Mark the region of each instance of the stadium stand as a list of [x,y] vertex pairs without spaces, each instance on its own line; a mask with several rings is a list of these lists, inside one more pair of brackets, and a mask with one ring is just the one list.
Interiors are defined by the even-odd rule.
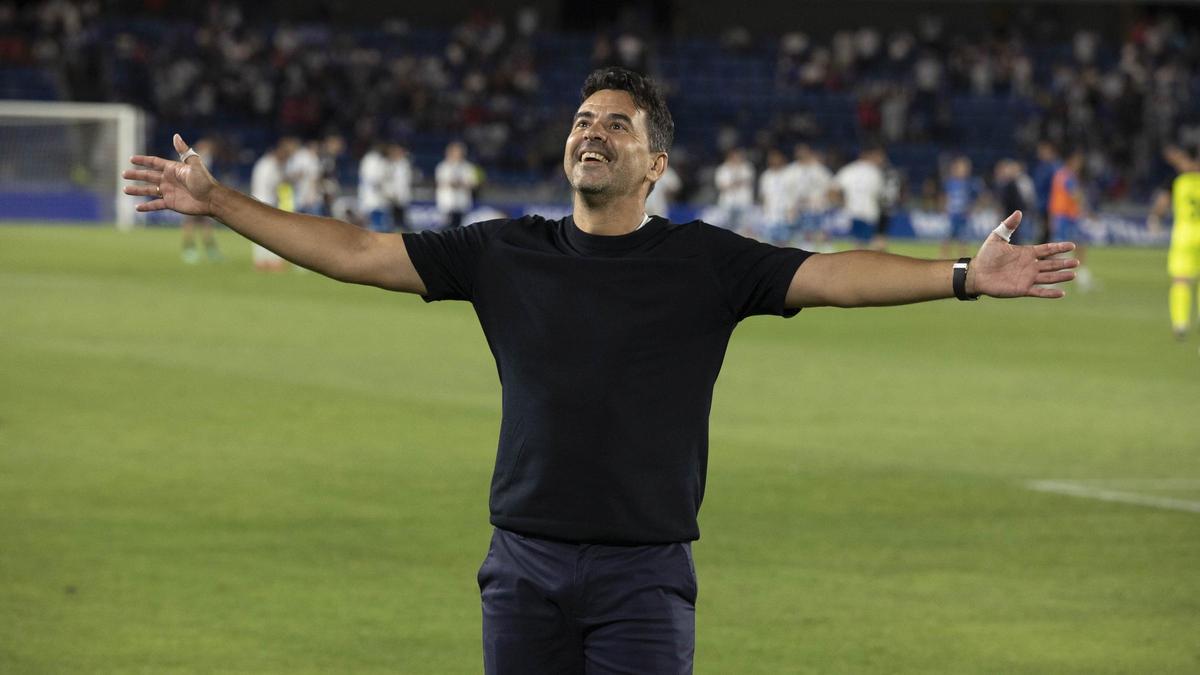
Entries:
[[448,141],[462,137],[486,172],[490,188],[560,194],[561,124],[577,101],[578,84],[592,67],[611,63],[643,68],[666,84],[679,130],[673,160],[683,176],[685,201],[712,202],[710,173],[728,147],[741,144],[760,167],[765,150],[808,141],[845,160],[864,139],[881,139],[912,187],[937,176],[944,151],[964,152],[980,168],[1009,156],[1030,159],[1039,138],[1088,149],[1088,168],[1096,201],[1147,201],[1166,173],[1156,154],[1164,142],[1200,143],[1200,36],[1169,14],[1140,17],[1121,36],[1102,36],[1087,30],[1058,34],[1021,25],[952,36],[934,16],[913,17],[911,25],[886,31],[855,25],[822,37],[795,31],[756,38],[739,29],[719,38],[677,37],[652,39],[631,29],[585,34],[549,31],[532,9],[501,18],[480,11],[451,29],[416,27],[397,20],[350,29],[327,25],[248,21],[236,3],[210,3],[197,20],[138,19],[95,2],[47,2],[0,5],[0,97],[14,99],[130,102],[151,112],[159,128],[218,138],[231,149],[231,168],[244,184],[254,159],[282,133],[311,138],[335,130],[352,140],[341,178],[352,186],[358,158],[379,138],[406,143],[420,172],[429,177]]

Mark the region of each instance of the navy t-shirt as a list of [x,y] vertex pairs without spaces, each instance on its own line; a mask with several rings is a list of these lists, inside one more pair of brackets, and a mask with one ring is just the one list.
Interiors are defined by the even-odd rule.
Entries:
[[491,522],[498,527],[533,536],[583,543],[644,544],[690,541],[700,536],[696,520],[704,492],[708,450],[708,424],[713,388],[733,329],[741,319],[757,314],[795,315],[784,303],[793,274],[810,253],[761,243],[699,221],[674,225],[657,216],[629,235],[601,236],[582,232],[570,217],[556,221],[528,215],[520,219],[487,221],[447,231],[404,235],[408,253],[427,290],[425,300],[467,300],[473,304],[498,368],[503,393],[502,422],[490,500]]

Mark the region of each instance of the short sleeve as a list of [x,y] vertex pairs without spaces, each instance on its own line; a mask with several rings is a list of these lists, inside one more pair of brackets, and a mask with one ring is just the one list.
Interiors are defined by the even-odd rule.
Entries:
[[799,310],[785,307],[787,292],[797,269],[813,253],[799,249],[775,246],[757,241],[711,225],[700,223],[706,234],[708,253],[713,272],[730,308],[737,320],[756,315],[794,316]]
[[402,235],[411,261],[426,288],[426,292],[422,297],[427,302],[442,300],[472,300],[475,293],[475,285],[480,261],[490,241],[507,220],[495,220],[476,223],[468,226],[441,231],[428,231],[417,233],[406,233]]

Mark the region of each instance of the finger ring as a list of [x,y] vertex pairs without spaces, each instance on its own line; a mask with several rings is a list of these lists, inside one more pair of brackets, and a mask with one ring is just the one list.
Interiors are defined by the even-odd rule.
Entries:
[[194,156],[199,157],[199,153],[196,152],[193,148],[189,148],[185,153],[180,154],[180,161],[186,163],[187,159]]
[[157,194],[161,197],[162,193],[161,185],[156,185]]

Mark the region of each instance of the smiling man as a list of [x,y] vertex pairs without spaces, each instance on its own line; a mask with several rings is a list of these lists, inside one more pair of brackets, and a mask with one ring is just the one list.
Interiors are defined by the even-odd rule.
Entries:
[[700,536],[696,520],[705,489],[711,395],[731,333],[743,318],[764,314],[794,316],[802,307],[891,305],[951,297],[1060,297],[1063,292],[1043,286],[1072,279],[1075,261],[1049,257],[1072,249],[1069,242],[1017,248],[1006,241],[1021,217],[1016,212],[989,237],[974,260],[928,261],[868,251],[822,254],[766,245],[699,221],[679,225],[645,215],[645,199],[667,166],[674,125],[661,95],[648,78],[612,67],[589,75],[566,141],[563,166],[573,191],[573,215],[554,222],[537,216],[483,222],[455,230],[398,235],[369,232],[336,220],[277,211],[217,183],[178,135],[173,139],[182,161],[135,156],[126,193],[151,197],[139,210],[167,209],[213,217],[294,262],[340,280],[419,294],[427,301],[454,299],[472,302],[497,365],[503,388],[502,420],[490,501],[493,539],[479,575],[486,673],[689,673],[693,667],[696,580],[689,544]]

